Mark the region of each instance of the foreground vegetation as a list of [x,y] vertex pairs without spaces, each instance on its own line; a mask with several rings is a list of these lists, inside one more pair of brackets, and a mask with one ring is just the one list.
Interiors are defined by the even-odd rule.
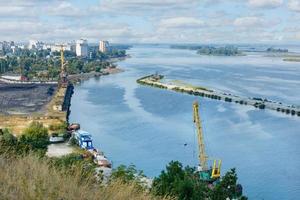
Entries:
[[156,197],[151,194],[144,191],[133,183],[124,183],[121,181],[115,180],[105,187],[95,183],[93,179],[87,179],[89,178],[82,179],[82,169],[78,167],[73,170],[72,174],[68,173],[65,173],[65,170],[55,168],[50,166],[46,159],[41,159],[33,155],[27,155],[27,156],[14,159],[8,159],[0,156],[0,199],[6,200],[49,199],[55,200],[60,199],[72,200],[79,199],[85,200],[102,199],[110,199],[121,200],[125,199],[136,200],[143,200],[166,199],[161,197]]
[[[122,165],[114,169],[108,183],[104,183],[101,171],[97,170],[97,165],[93,163],[92,155],[88,152],[83,150],[58,158],[50,158],[45,155],[48,143],[48,130],[40,123],[34,122],[25,130],[23,135],[18,138],[14,136],[7,129],[0,131],[0,199],[117,199],[131,199],[135,200],[162,199],[195,200],[202,200],[209,199],[213,200],[236,199],[248,199],[242,195],[242,186],[237,183],[237,176],[234,169],[230,170],[217,184],[213,186],[202,181],[198,172],[195,168],[185,167],[178,161],[173,161],[168,164],[166,168],[158,177],[154,178],[152,185],[142,172],[135,169],[133,165],[127,167]],[[59,126],[51,126],[51,129],[62,130],[65,125]]]

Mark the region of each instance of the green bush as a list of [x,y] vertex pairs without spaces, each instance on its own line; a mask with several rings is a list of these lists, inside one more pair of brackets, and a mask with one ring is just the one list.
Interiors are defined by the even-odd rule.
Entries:
[[237,176],[234,169],[233,169],[226,173],[224,177],[214,186],[210,186],[205,182],[201,180],[198,172],[193,168],[188,167],[183,168],[182,164],[177,161],[172,161],[166,168],[166,170],[162,171],[159,177],[155,178],[153,182],[152,191],[155,195],[162,196],[171,196],[176,198],[179,200],[203,200],[207,199],[218,200],[224,200],[228,198],[231,199],[248,199],[242,195],[242,187],[237,182]]
[[49,130],[54,131],[61,133],[65,132],[68,126],[69,125],[65,122],[63,122],[59,124],[52,124],[49,126]]
[[30,149],[31,150],[35,151],[36,150],[47,150],[47,146],[49,143],[48,131],[47,128],[44,127],[42,123],[36,122],[32,122],[28,128],[26,129],[25,130],[23,136],[22,134],[19,140],[20,142],[21,143],[28,146]]
[[135,182],[139,184],[141,178],[145,176],[142,171],[138,171],[135,167],[134,165],[129,165],[128,167],[124,165],[120,165],[115,169],[113,170],[111,178],[113,179],[111,180],[120,180],[124,183],[126,183]]

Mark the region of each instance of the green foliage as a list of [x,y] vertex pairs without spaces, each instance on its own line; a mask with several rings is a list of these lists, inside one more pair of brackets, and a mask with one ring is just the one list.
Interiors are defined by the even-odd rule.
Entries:
[[47,128],[44,127],[42,123],[36,122],[32,122],[28,128],[26,129],[25,130],[23,136],[22,134],[19,141],[30,148],[30,150],[47,150],[47,146],[49,143],[48,131]]
[[278,53],[287,53],[288,51],[288,49],[279,49],[281,48],[276,49],[272,47],[271,47],[266,50],[267,52]]
[[137,190],[133,184],[123,184],[119,181],[111,182],[107,185],[103,187],[92,178],[90,179],[82,179],[81,175],[82,169],[78,168],[71,174],[65,170],[60,170],[54,167],[50,167],[47,158],[39,158],[31,154],[24,157],[12,158],[14,159],[4,158],[0,155],[0,200],[20,199],[33,200],[39,199],[60,200],[75,200],[79,199],[90,200],[110,200],[108,199],[117,200],[168,200],[164,198],[155,197],[147,192],[141,190]]
[[144,171],[137,170],[135,166],[134,165],[124,166],[126,165],[121,165],[112,171],[112,174],[110,178],[110,182],[120,181],[123,184],[129,184],[133,185],[136,189],[141,191],[142,192],[145,190],[149,190],[149,186],[150,188],[151,186],[143,172]]
[[54,158],[52,159],[52,163],[55,167],[64,168],[68,168],[77,163],[81,162],[83,159],[83,157],[79,154],[74,153],[72,154],[66,155],[59,158]]
[[[60,58],[60,52],[50,52],[50,50],[37,50],[19,49],[11,56],[7,56],[3,59],[2,57],[0,60],[0,73],[11,72],[24,75],[31,80],[58,80],[59,76],[61,63]],[[126,52],[124,49],[120,50],[116,48],[113,48],[108,51],[103,53],[97,50],[93,50],[92,55],[93,55],[90,59],[76,57],[75,53],[71,51],[64,51],[65,59],[67,62],[67,70],[69,74],[73,74],[86,73],[95,71],[99,72],[103,69],[111,65],[108,61],[108,59],[113,58],[122,57],[126,56]]]
[[129,165],[128,167],[124,165],[120,165],[115,169],[113,170],[112,175],[112,179],[118,180],[122,180],[125,183],[129,183],[133,181],[137,182],[141,181],[139,179],[145,176],[142,171],[138,171],[135,167],[134,165]]
[[215,48],[217,47],[204,46],[202,47],[200,47],[197,52],[199,54],[208,55],[212,55],[229,56],[233,56],[241,54],[240,50],[239,52],[238,49],[238,48],[230,46],[221,47]]
[[18,141],[17,142],[17,138],[12,135],[8,129],[7,129],[2,130],[1,128],[0,137],[0,155],[4,155],[10,156],[11,154],[15,154],[16,150],[16,146]]
[[8,145],[12,145],[10,146],[16,145],[17,141],[16,137],[11,134],[8,129],[4,129],[2,137],[3,142],[4,142]]
[[207,199],[218,200],[223,200],[228,197],[231,199],[235,198],[238,199],[248,199],[242,195],[241,186],[237,182],[237,176],[234,169],[226,173],[226,174],[219,183],[212,187],[207,183],[201,180],[198,172],[196,172],[194,168],[187,167],[183,168],[182,164],[177,161],[173,161],[166,167],[166,171],[162,171],[159,177],[155,178],[153,184],[152,188],[152,192],[156,195],[163,196],[173,196],[181,200],[203,200]]
[[59,124],[52,124],[49,126],[49,130],[52,131],[54,131],[60,133],[65,133],[68,126],[69,125],[65,122],[63,122]]
[[77,139],[73,136],[72,136],[69,141],[70,145],[76,146],[77,144],[78,146],[78,142]]
[[235,171],[235,169],[232,169],[228,172],[227,172],[220,182],[215,186],[211,192],[211,195],[212,199],[217,200],[223,200],[227,198],[232,199],[248,199],[244,196],[242,196],[241,186],[238,184],[237,183],[237,175]]
[[152,190],[154,194],[162,196],[169,195],[174,196],[181,200],[194,199],[192,200],[204,199],[208,190],[208,189],[204,183],[200,181],[199,174],[195,173],[195,169],[188,167],[184,168],[180,162],[176,161],[172,161],[166,168],[166,171],[162,171],[159,177],[155,178],[153,183]]
[[194,45],[171,45],[171,48],[180,49],[198,50],[197,51],[198,54],[207,55],[226,56],[232,56],[241,55],[241,53],[237,48],[233,46],[217,47],[210,46]]
[[94,181],[101,180],[102,178],[102,174],[98,174],[98,176],[95,176],[95,168],[97,167],[93,162],[92,158],[91,157],[85,158],[79,153],[73,153],[61,157],[48,159],[50,160],[49,161],[50,166],[62,171],[66,174],[74,176],[78,176],[80,177],[80,181],[85,182],[83,181],[94,179]]

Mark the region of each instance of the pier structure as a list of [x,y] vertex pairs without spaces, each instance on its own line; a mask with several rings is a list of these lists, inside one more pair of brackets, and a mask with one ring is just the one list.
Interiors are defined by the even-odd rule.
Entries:
[[284,104],[284,103],[273,101],[267,99],[252,97],[254,98],[248,97],[243,97],[235,95],[230,94],[225,92],[209,89],[205,88],[206,87],[195,86],[178,81],[168,82],[163,82],[164,76],[155,74],[153,75],[146,76],[137,80],[137,83],[158,88],[170,90],[196,96],[199,96],[227,102],[231,102],[236,103],[243,105],[248,105],[253,106],[259,109],[265,109],[274,110],[278,112],[300,117],[300,106]]

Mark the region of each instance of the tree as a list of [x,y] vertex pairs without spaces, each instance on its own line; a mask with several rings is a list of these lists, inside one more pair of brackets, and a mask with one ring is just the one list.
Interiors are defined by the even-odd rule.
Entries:
[[46,150],[49,142],[48,132],[47,128],[44,127],[42,123],[36,122],[32,122],[28,128],[26,129],[25,129],[24,133],[20,138],[20,142],[26,145],[31,149],[29,150]]
[[155,178],[153,182],[152,191],[155,195],[164,196],[168,195],[176,198],[179,200],[203,200],[207,199],[216,200],[224,200],[228,197],[231,199],[248,199],[242,195],[242,186],[237,183],[237,176],[234,169],[226,173],[219,183],[217,182],[213,185],[207,183],[201,180],[199,173],[195,169],[188,166],[184,168],[180,162],[176,161],[172,161],[166,168],[166,171],[162,171],[159,177]]
[[8,156],[9,157],[15,154],[16,152],[17,148],[16,146],[18,141],[16,137],[13,135],[11,133],[8,129],[0,129],[0,155]]
[[235,169],[232,169],[228,172],[227,172],[220,182],[215,186],[211,192],[211,196],[213,200],[223,200],[228,198],[231,199],[241,199],[245,200],[247,199],[246,197],[242,195],[242,187],[241,185],[237,183],[237,175],[235,171]]
[[188,199],[198,200],[205,199],[206,193],[209,191],[205,184],[201,181],[198,173],[196,173],[194,168],[186,167],[185,169],[179,161],[173,161],[166,167],[166,171],[162,171],[159,177],[155,178],[153,183],[152,190],[156,195],[164,196],[169,195],[177,197],[180,200],[190,200]]
[[136,183],[141,186],[142,186],[142,181],[141,179],[145,176],[142,171],[138,171],[135,167],[134,165],[129,165],[128,167],[124,165],[120,165],[115,169],[113,170],[111,178],[113,179],[111,180],[120,180],[124,183],[128,183],[132,182]]

